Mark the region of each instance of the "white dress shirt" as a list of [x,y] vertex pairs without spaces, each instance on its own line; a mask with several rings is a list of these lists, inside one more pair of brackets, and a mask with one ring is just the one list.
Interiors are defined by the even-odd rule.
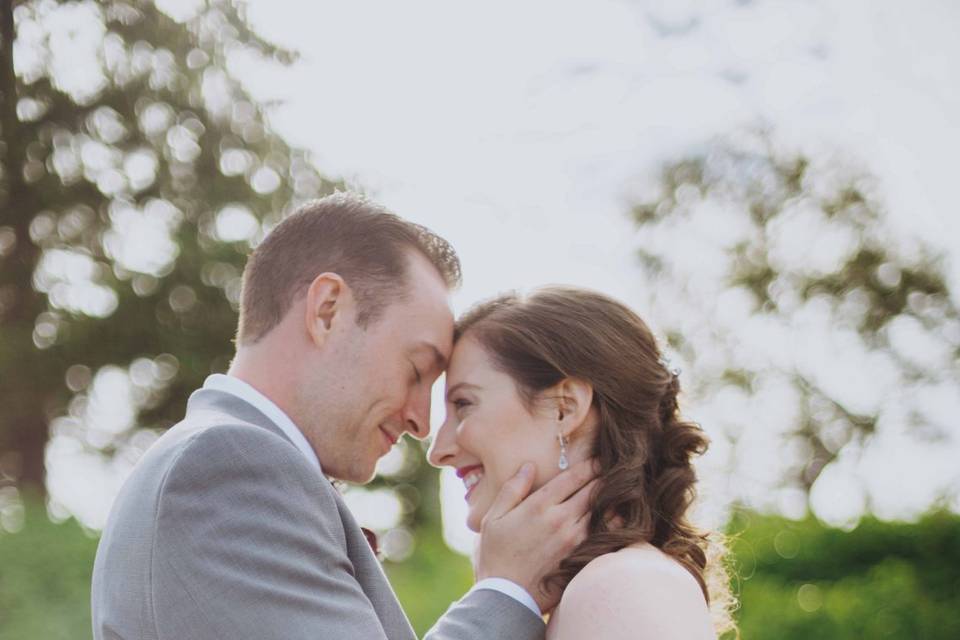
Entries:
[[[221,391],[235,396],[251,404],[275,423],[318,471],[322,475],[322,469],[318,457],[301,431],[287,415],[271,400],[247,383],[237,377],[221,374],[213,374],[206,378],[203,388]],[[486,578],[476,583],[470,590],[489,589],[503,593],[524,605],[539,617],[542,615],[539,606],[526,590],[512,581],[502,578]]]

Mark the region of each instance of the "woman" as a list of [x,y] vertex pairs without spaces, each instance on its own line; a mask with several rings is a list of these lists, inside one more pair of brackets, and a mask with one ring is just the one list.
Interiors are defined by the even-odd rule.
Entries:
[[592,499],[588,538],[544,582],[563,591],[563,598],[549,617],[547,640],[645,638],[711,638],[733,628],[729,613],[731,599],[718,543],[686,522],[697,479],[690,459],[706,450],[707,440],[698,425],[681,420],[678,410],[679,377],[664,364],[652,333],[634,312],[607,296],[581,289],[551,286],[524,299],[510,294],[477,306],[457,322],[456,343],[447,374],[447,418],[436,436],[429,456],[432,464],[454,466],[465,484],[469,529],[480,532],[482,520],[503,483],[527,460],[536,463],[536,488],[580,459],[595,458],[599,463],[599,482]]

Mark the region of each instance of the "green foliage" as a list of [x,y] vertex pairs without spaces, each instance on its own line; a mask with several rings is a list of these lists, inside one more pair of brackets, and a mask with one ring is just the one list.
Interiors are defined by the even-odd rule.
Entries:
[[916,523],[892,523],[866,518],[851,532],[826,527],[813,518],[793,521],[778,517],[739,514],[731,524],[738,590],[742,605],[739,622],[743,638],[822,638],[843,639],[878,638],[943,639],[960,637],[960,517],[942,512],[928,515]]
[[51,522],[41,501],[29,493],[25,499],[24,527],[17,533],[0,532],[0,640],[36,639],[53,640],[89,639],[91,635],[90,596],[90,583],[97,542],[96,538],[87,533],[72,519],[59,525]]

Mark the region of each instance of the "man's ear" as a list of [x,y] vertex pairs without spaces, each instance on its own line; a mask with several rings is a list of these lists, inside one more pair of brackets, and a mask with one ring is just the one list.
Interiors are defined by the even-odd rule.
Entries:
[[584,380],[576,378],[566,378],[553,388],[551,395],[555,398],[556,404],[557,418],[562,432],[568,437],[586,424],[590,416],[590,411],[592,407],[593,393],[592,385]]
[[353,301],[350,289],[339,275],[335,273],[326,272],[319,275],[311,282],[306,293],[305,316],[305,325],[312,342],[318,347],[323,345],[327,340],[334,327],[351,309]]

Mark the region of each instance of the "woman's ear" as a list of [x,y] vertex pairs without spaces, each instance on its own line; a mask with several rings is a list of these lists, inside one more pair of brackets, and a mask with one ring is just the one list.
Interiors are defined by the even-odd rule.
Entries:
[[557,418],[562,432],[568,438],[588,423],[592,407],[593,393],[592,385],[583,380],[575,378],[566,378],[556,386],[553,395],[556,401]]

